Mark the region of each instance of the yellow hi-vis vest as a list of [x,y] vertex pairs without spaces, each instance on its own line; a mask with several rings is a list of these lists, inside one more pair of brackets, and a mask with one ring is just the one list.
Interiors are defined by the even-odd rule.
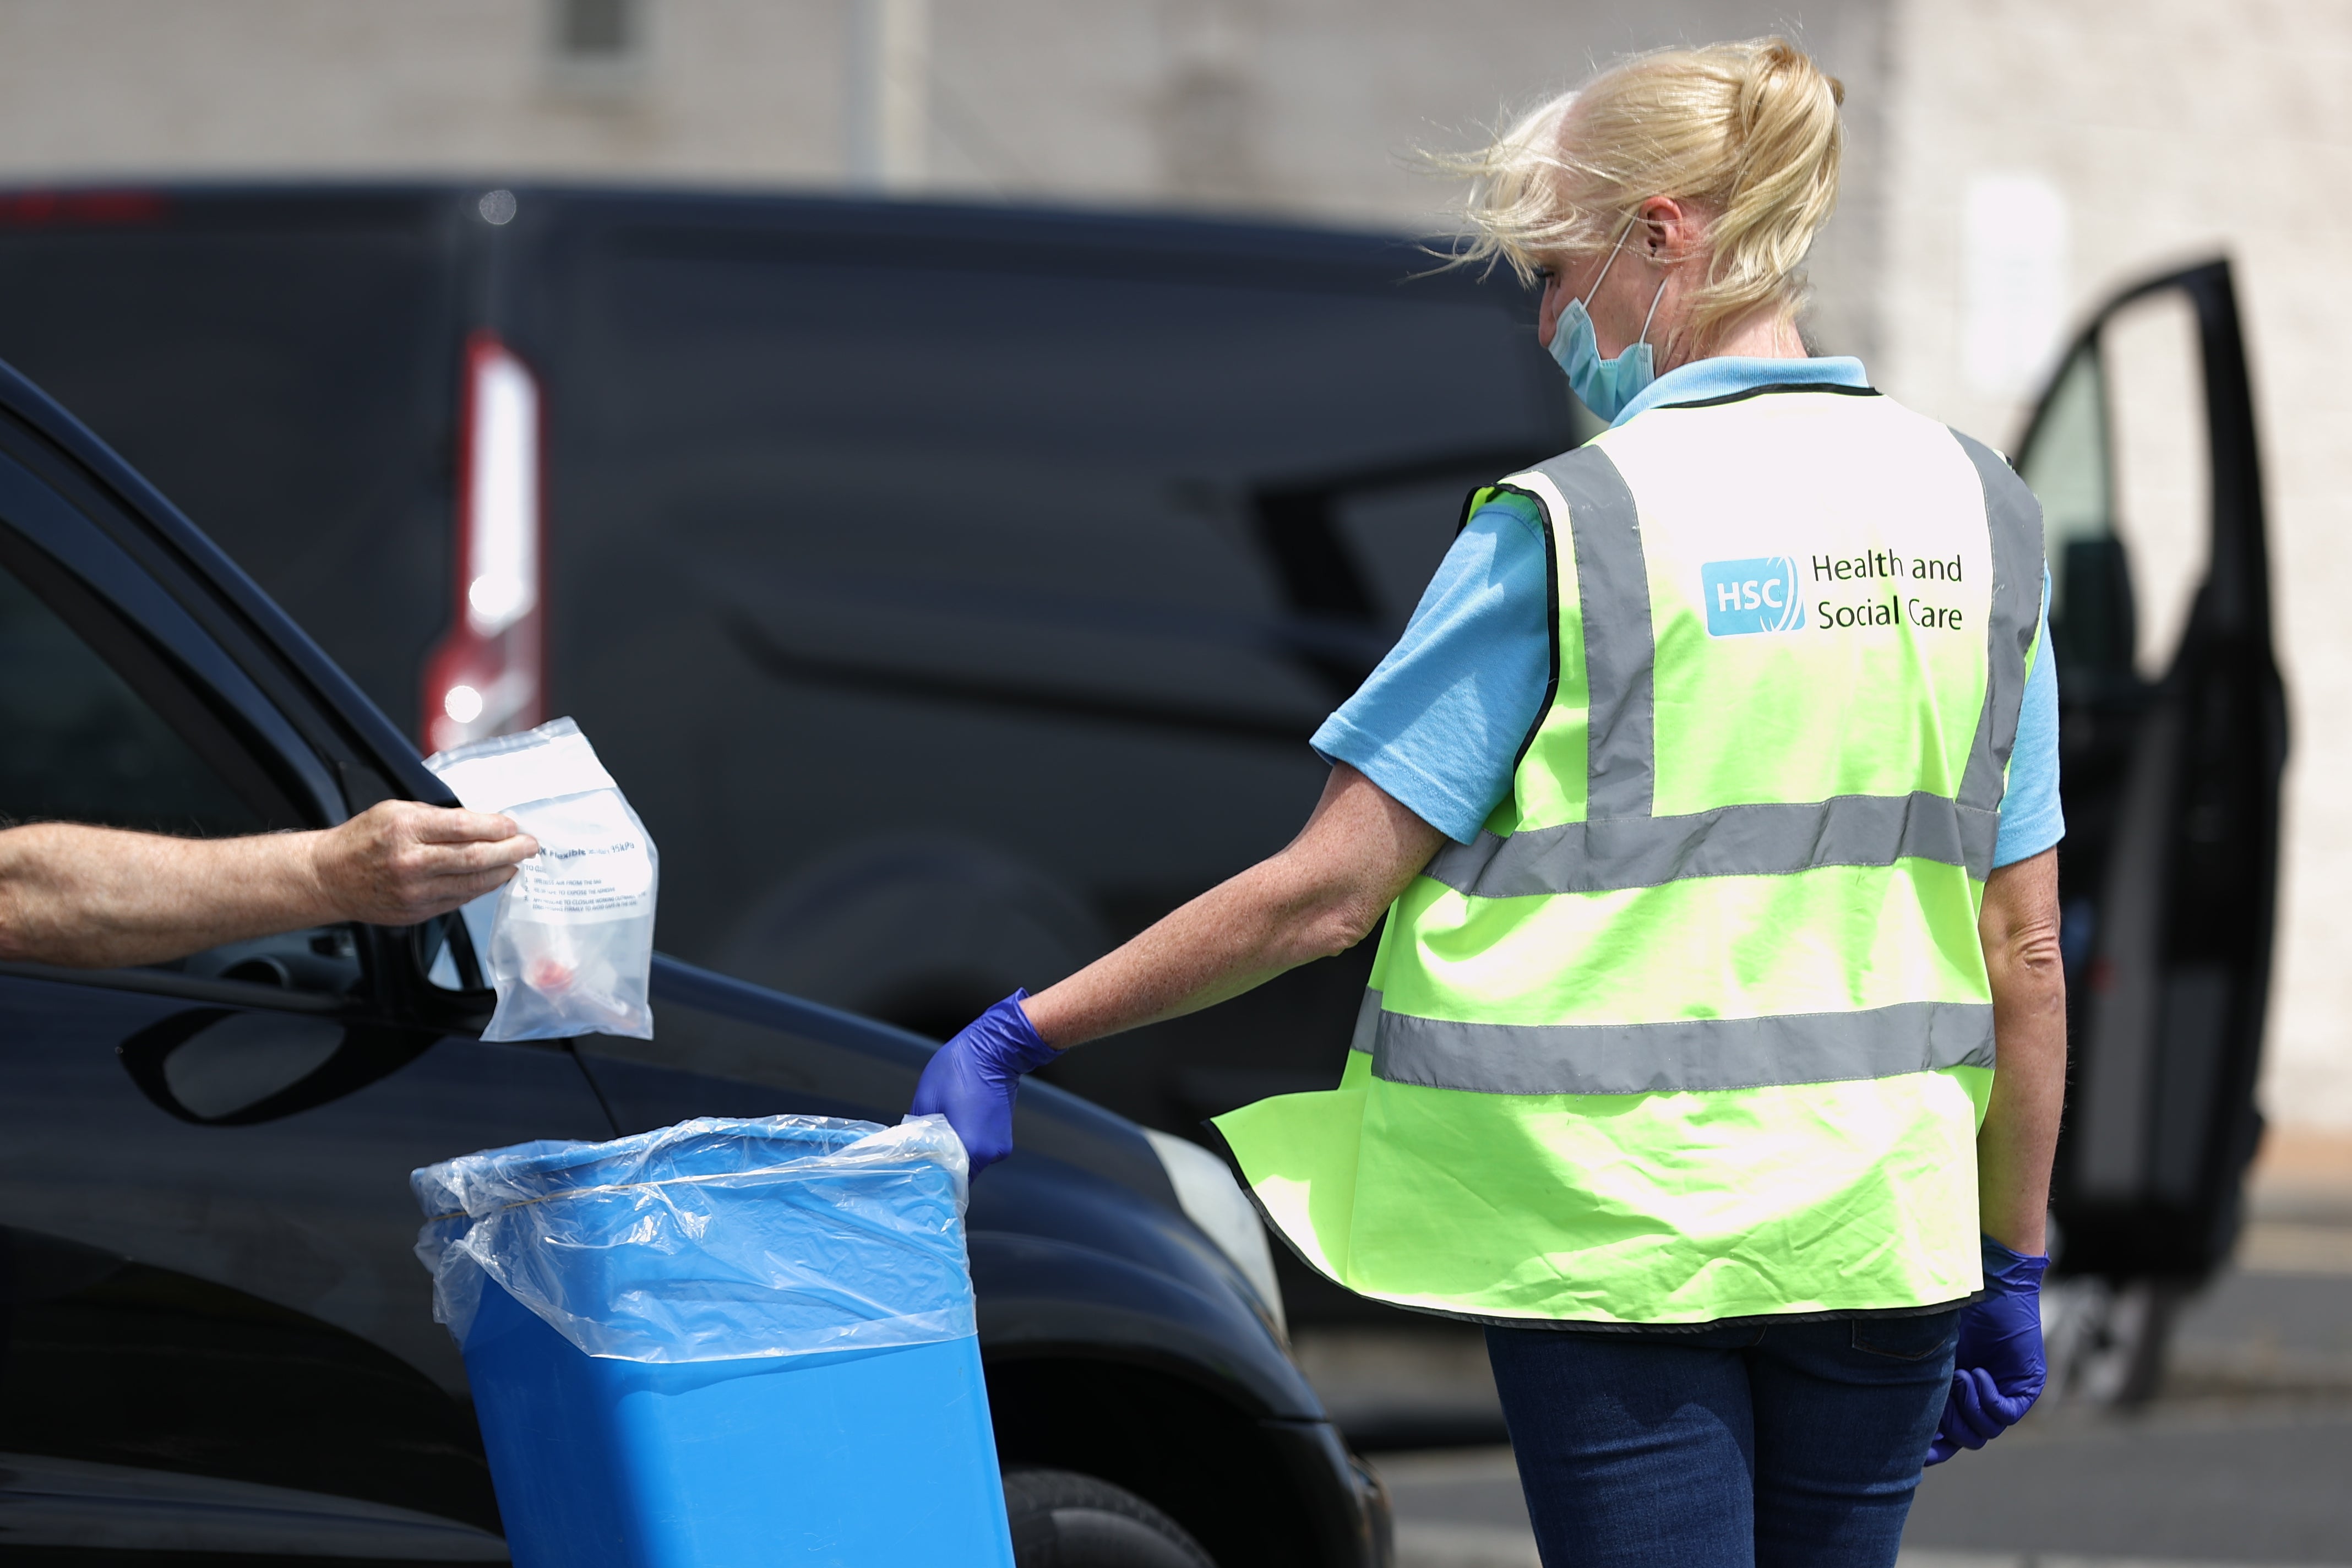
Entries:
[[2037,624],[2043,557],[2039,505],[1997,454],[1866,389],[1805,385],[1655,409],[1496,488],[1530,496],[1544,515],[1556,592],[1554,684],[1503,802],[1474,845],[1444,847],[1391,907],[1341,1087],[1267,1100],[1216,1119],[1265,1215],[1311,1266],[1358,1292],[1402,1305],[1500,1323],[1672,1324],[1937,1307],[1980,1289],[1974,1138],[1991,1087],[1993,1009],[1976,923]]

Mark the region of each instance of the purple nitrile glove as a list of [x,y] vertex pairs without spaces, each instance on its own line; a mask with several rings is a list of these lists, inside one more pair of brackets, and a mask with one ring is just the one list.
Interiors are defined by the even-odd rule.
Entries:
[[2049,1258],[2021,1255],[1988,1237],[1981,1239],[1984,1279],[1990,1295],[1962,1310],[1952,1384],[1938,1427],[1925,1461],[1930,1467],[1951,1458],[1961,1448],[1977,1449],[2023,1417],[2043,1389],[2047,1373],[2041,1324],[2040,1290]]
[[1013,1113],[1021,1077],[1060,1054],[1040,1037],[1020,1005],[1029,994],[1020,989],[993,1005],[940,1048],[919,1076],[909,1115],[943,1114],[966,1147],[971,1175],[1013,1152]]

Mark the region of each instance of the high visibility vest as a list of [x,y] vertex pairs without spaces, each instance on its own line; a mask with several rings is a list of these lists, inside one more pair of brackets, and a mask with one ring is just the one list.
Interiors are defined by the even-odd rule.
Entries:
[[1348,1288],[1391,1302],[1498,1323],[1670,1324],[1939,1307],[1980,1289],[1975,1141],[1993,1073],[1992,1002],[1976,924],[2038,620],[2043,551],[2039,505],[1998,454],[1865,389],[1805,385],[1649,410],[1580,448],[1473,496],[1517,490],[1542,512],[1555,588],[1553,684],[1502,803],[1473,845],[1445,847],[1391,907],[1340,1088],[1265,1100],[1217,1119],[1264,1213],[1308,1263]]

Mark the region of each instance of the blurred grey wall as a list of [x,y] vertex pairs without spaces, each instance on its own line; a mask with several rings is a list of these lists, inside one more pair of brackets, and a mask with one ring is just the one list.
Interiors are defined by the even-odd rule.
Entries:
[[1414,148],[1463,149],[1504,111],[1562,89],[1624,49],[1782,30],[1799,37],[1847,81],[1854,146],[1843,214],[1818,255],[1820,342],[1866,354],[1875,342],[1868,283],[1878,255],[1878,177],[1888,12],[1882,0],[1829,0],[1791,7],[1748,0],[1670,0],[1664,4],[1462,0],[1443,6],[1391,0],[0,0],[0,176],[47,180],[208,174],[417,173],[876,187],[909,195],[1166,206],[1425,230],[1445,228],[1452,190],[1411,165]]

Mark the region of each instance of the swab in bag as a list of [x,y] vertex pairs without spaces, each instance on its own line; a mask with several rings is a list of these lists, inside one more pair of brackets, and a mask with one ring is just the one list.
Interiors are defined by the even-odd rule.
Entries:
[[591,1032],[650,1039],[653,1034],[648,989],[657,880],[657,855],[642,824],[572,719],[562,717],[524,733],[470,742],[433,755],[425,763],[471,810],[509,815],[540,842],[541,849],[501,889],[481,962],[499,995],[496,1011],[481,1038],[489,1041],[556,1038]]

